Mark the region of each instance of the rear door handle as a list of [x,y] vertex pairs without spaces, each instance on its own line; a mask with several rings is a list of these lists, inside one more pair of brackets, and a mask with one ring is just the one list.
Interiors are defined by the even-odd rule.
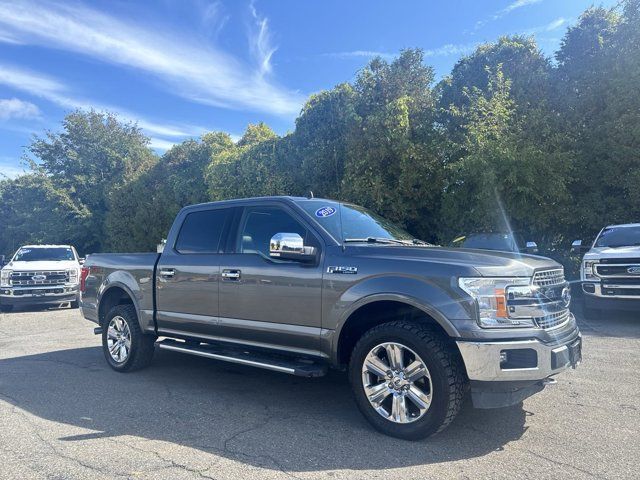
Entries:
[[228,280],[232,281],[236,281],[240,280],[241,276],[241,271],[236,269],[230,270],[232,269],[227,269],[222,271],[222,278]]
[[164,269],[161,269],[160,271],[160,275],[163,277],[167,278],[171,278],[175,276],[175,270],[172,268],[168,268]]

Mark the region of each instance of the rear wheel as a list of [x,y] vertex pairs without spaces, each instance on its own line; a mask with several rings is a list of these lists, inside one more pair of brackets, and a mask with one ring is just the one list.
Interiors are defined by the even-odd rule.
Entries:
[[363,336],[354,348],[349,367],[349,376],[358,407],[368,421],[381,432],[396,437],[411,440],[421,439],[441,431],[455,418],[462,404],[466,382],[459,358],[439,334],[418,323],[398,321],[374,327]]
[[149,365],[154,353],[155,336],[144,334],[139,326],[136,312],[133,305],[117,305],[110,310],[105,319],[102,336],[103,350],[106,360],[114,370],[123,372],[143,368]]

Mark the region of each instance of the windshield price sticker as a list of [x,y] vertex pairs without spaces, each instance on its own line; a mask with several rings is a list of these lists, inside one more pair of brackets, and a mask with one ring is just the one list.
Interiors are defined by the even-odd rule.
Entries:
[[323,218],[329,217],[335,214],[337,210],[333,207],[329,206],[325,206],[316,210],[315,215],[316,217]]

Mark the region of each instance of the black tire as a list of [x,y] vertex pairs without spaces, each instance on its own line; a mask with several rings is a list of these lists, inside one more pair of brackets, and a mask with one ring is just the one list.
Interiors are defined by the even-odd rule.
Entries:
[[[103,324],[102,342],[104,355],[110,367],[117,371],[122,372],[137,370],[146,367],[151,363],[154,353],[156,336],[152,335],[144,334],[140,328],[136,312],[134,306],[129,304],[114,306],[107,314]],[[108,344],[108,331],[110,322],[115,317],[121,317],[126,323],[130,331],[131,339],[131,346],[128,355],[124,361],[118,362],[110,355]]]
[[[395,321],[377,326],[366,332],[354,347],[349,365],[349,377],[358,408],[368,421],[379,431],[387,435],[408,440],[418,440],[440,432],[454,420],[462,405],[466,389],[467,382],[460,356],[441,334],[430,329],[428,325],[405,321]],[[424,415],[411,423],[397,423],[387,419],[377,412],[367,398],[363,384],[362,375],[363,364],[369,352],[378,345],[387,342],[394,342],[410,349],[420,357],[428,369],[431,377],[432,386],[430,406]]]
[[79,295],[78,297],[77,295],[76,300],[70,302],[70,308],[73,309],[78,309],[79,307]]

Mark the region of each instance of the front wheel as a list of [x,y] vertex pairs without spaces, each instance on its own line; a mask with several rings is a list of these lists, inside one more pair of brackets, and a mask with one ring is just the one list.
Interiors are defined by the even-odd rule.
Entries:
[[145,367],[150,364],[154,353],[155,336],[144,334],[140,328],[134,306],[128,304],[114,306],[106,316],[102,336],[103,352],[108,363],[114,370],[122,372],[135,370]]
[[420,323],[397,321],[377,326],[366,332],[354,348],[349,366],[349,377],[358,407],[365,417],[376,429],[388,435],[409,440],[421,439],[441,431],[455,418],[462,404],[466,383],[460,359],[440,335]]

